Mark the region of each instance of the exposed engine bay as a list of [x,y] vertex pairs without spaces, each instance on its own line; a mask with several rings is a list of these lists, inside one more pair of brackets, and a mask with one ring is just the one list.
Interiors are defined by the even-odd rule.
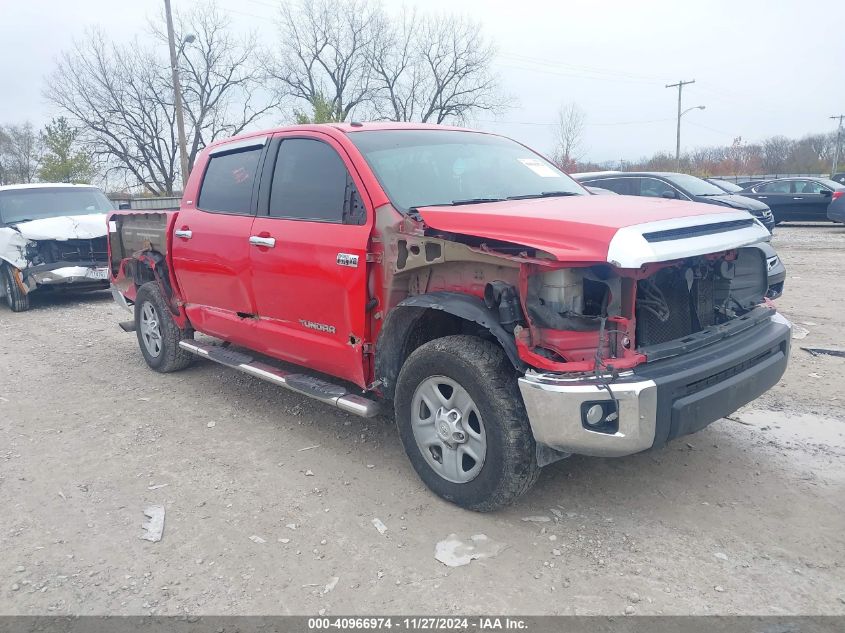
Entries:
[[649,265],[638,271],[617,270],[604,265],[581,268],[564,268],[532,275],[528,278],[527,313],[532,325],[530,341],[523,335],[526,344],[542,357],[561,362],[585,361],[594,356],[599,363],[641,354],[648,357],[651,346],[677,341],[708,328],[726,323],[749,312],[762,304],[767,290],[767,268],[764,254],[759,248],[739,248],[724,254],[701,256],[670,263]]

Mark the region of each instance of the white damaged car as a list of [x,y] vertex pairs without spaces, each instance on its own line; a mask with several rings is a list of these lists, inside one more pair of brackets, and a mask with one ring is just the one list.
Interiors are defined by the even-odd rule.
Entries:
[[56,184],[40,184],[0,186],[0,295],[12,310],[18,312],[28,310],[30,293],[43,289],[95,290],[108,288],[107,212],[114,210],[114,205],[99,188],[88,185]]

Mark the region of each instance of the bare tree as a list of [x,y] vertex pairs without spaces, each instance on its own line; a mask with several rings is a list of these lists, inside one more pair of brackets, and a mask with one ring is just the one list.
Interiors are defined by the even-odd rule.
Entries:
[[403,14],[397,24],[383,19],[378,35],[370,52],[370,63],[374,72],[373,81],[380,115],[398,121],[418,121],[435,123],[462,122],[476,112],[498,112],[506,106],[507,100],[498,88],[498,80],[490,67],[496,48],[482,35],[479,23],[457,16],[420,16],[412,12]]
[[373,91],[370,66],[367,62],[366,51],[371,47],[380,9],[371,6],[367,0],[302,0],[297,3],[283,3],[280,8],[278,57],[268,62],[267,69],[282,94],[305,102],[310,109],[321,102],[330,106],[330,119],[344,121],[355,111],[372,106]]
[[[177,41],[182,43],[179,58],[179,70],[189,137],[188,144],[188,163],[191,170],[199,150],[213,141],[240,133],[271,110],[278,107],[279,101],[271,92],[261,88],[265,75],[257,58],[261,56],[254,33],[239,41],[228,31],[228,17],[219,10],[214,1],[174,16],[174,28]],[[163,46],[167,45],[167,34],[164,28],[165,19],[163,13],[158,22],[151,23],[151,29]],[[193,36],[191,42],[186,41],[189,36]]]
[[[352,117],[440,123],[464,120],[474,112],[497,112],[507,102],[498,91],[498,82],[490,67],[495,48],[482,36],[478,23],[456,16],[421,16],[415,11],[403,11],[397,20],[368,0],[302,0],[281,6],[279,55],[268,66],[281,91],[317,114],[319,119],[341,121]],[[328,112],[323,113],[323,104],[329,105]]]
[[556,145],[553,157],[554,162],[564,171],[572,171],[582,154],[583,135],[585,124],[585,113],[576,103],[570,103],[561,107],[558,114],[558,123],[556,131]]
[[30,122],[22,124],[0,127],[0,184],[30,183],[35,180],[41,160],[42,150],[38,135]]
[[794,141],[783,136],[776,136],[766,139],[763,143],[763,168],[767,173],[774,174],[785,173],[789,159],[793,149]]
[[[45,92],[46,97],[69,117],[72,123],[81,129],[80,140],[94,158],[106,178],[124,178],[155,194],[172,195],[179,176],[174,104],[169,65],[163,45],[153,49],[138,41],[125,45],[113,43],[101,32],[94,30],[62,55]],[[211,4],[202,6],[179,18],[180,35],[194,34],[194,46],[185,46],[180,61],[188,127],[189,164],[193,164],[197,152],[216,138],[240,132],[275,104],[273,99],[254,106],[259,84],[258,71],[249,63],[257,57],[254,41],[235,42],[226,31],[226,18]]]

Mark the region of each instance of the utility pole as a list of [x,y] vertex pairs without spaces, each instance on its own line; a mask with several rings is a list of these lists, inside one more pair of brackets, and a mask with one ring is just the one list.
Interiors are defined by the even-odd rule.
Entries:
[[170,0],[164,0],[172,75],[172,79],[174,94],[174,99],[181,165],[181,173],[182,187],[183,191],[189,175],[182,101],[182,96],[179,78],[178,65],[178,59],[176,49]]
[[840,115],[831,116],[830,119],[838,119],[838,124],[836,140],[835,144],[833,161],[831,173],[831,178],[837,171],[840,148],[840,141],[843,129],[843,119],[845,119],[845,115],[840,114]]
[[680,80],[675,84],[665,85],[666,88],[678,87],[678,106],[677,123],[676,146],[676,170],[680,172],[680,138],[681,128],[682,106],[682,90],[683,86],[695,83],[695,80],[686,81]]

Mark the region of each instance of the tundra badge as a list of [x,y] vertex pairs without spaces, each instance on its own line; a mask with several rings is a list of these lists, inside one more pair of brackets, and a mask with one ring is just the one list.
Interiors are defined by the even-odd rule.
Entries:
[[336,261],[337,265],[342,266],[357,268],[358,266],[359,257],[358,255],[343,253],[338,253]]
[[335,326],[330,325],[311,321],[310,320],[300,319],[299,321],[302,326],[314,330],[331,334],[335,334],[336,330]]

